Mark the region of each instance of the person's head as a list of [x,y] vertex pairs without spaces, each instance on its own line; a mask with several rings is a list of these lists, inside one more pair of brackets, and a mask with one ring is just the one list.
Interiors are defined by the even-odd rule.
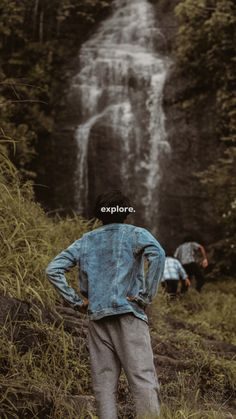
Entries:
[[130,213],[134,211],[129,198],[124,195],[118,190],[112,190],[98,196],[95,203],[94,212],[94,216],[100,220],[101,220],[103,224],[114,223],[123,223],[126,218]]

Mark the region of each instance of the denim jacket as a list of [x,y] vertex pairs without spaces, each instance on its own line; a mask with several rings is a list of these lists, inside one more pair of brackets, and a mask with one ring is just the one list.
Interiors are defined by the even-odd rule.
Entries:
[[[88,313],[90,320],[97,320],[103,317],[131,312],[144,321],[148,321],[144,307],[151,303],[163,274],[165,257],[164,251],[156,239],[146,229],[127,224],[117,223],[105,225],[85,234],[53,259],[46,269],[49,281],[55,286],[63,298],[75,307],[83,305],[83,300],[68,284],[64,274],[74,266],[78,264],[79,276],[79,287],[81,295],[89,299]],[[144,259],[148,259],[148,272],[144,273]],[[132,302],[126,298],[130,296],[137,298]]]

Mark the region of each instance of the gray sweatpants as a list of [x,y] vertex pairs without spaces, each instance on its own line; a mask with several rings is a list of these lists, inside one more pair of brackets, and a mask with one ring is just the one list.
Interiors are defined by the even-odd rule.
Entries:
[[157,417],[159,413],[158,391],[159,387],[153,360],[153,354],[151,344],[148,324],[131,313],[105,317],[97,321],[89,321],[89,347],[92,376],[93,388],[98,410],[98,415],[100,419],[117,419],[117,414],[116,399],[118,382],[122,366],[127,377],[135,403],[137,416],[141,418],[146,416]]

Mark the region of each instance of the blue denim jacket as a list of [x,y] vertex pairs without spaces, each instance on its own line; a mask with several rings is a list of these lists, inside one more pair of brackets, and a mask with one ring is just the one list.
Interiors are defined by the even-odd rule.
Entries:
[[[64,274],[77,264],[79,271],[79,285],[80,293],[89,299],[88,313],[90,320],[97,320],[103,317],[113,315],[130,312],[145,321],[149,321],[143,308],[150,303],[155,295],[164,270],[165,253],[159,243],[146,229],[127,224],[117,223],[105,225],[85,234],[66,249],[56,256],[48,266],[46,272],[50,281],[57,289],[63,298],[74,306],[82,306],[83,300],[68,284]],[[144,275],[144,263],[145,257],[148,261],[148,272]],[[127,296],[137,297],[135,302],[128,301]]]

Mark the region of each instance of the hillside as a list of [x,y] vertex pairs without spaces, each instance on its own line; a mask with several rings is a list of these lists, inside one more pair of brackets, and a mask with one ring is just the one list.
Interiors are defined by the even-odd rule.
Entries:
[[[78,127],[80,114],[80,95],[76,96],[74,114],[66,101],[70,83],[79,67],[79,52],[82,46],[96,31],[101,22],[112,15],[113,0],[2,0],[0,6],[1,21],[0,26],[0,103],[1,109],[0,138],[0,352],[0,419],[70,419],[97,418],[92,389],[87,344],[87,317],[76,312],[61,300],[47,280],[44,269],[56,254],[85,233],[100,226],[96,219],[86,219],[74,212],[75,190],[74,176],[78,166],[77,151],[71,126]],[[162,404],[161,419],[236,419],[236,326],[235,239],[236,220],[235,181],[235,98],[233,91],[235,84],[235,28],[236,4],[231,0],[149,0],[145,6],[153,6],[154,13],[150,20],[157,24],[149,33],[159,33],[155,40],[156,54],[169,59],[168,75],[163,92],[163,110],[170,153],[164,153],[160,165],[160,183],[156,191],[158,198],[153,207],[158,213],[155,226],[161,243],[167,252],[173,250],[190,231],[206,248],[210,263],[207,272],[207,282],[200,295],[192,288],[180,299],[170,303],[161,286],[148,314]],[[114,167],[120,169],[119,136],[110,144],[111,128],[110,124],[95,131],[88,158],[92,170],[90,176],[90,207],[95,197],[94,185],[96,181],[102,189],[111,181]],[[119,419],[134,419],[133,404],[126,380],[122,374],[119,389]],[[140,100],[146,85],[141,79],[141,88],[131,76],[124,90],[132,91],[134,104],[140,107],[135,120],[148,126]],[[128,165],[130,184],[134,197],[139,192],[145,205],[142,180],[134,182],[132,176],[134,154],[125,137],[123,143],[131,157]],[[136,168],[145,167],[143,156],[150,156],[145,137]],[[77,274],[76,269],[68,275],[69,282],[77,289]],[[117,123],[116,128],[126,135],[128,116],[124,125]],[[162,104],[162,95],[157,97],[152,90],[151,99],[156,98],[156,106]],[[103,178],[99,174],[101,159],[111,166],[103,165]],[[121,184],[125,189],[128,182],[122,178]],[[153,121],[158,118],[157,106]]]
[[[194,234],[198,240],[210,246],[213,275],[231,276],[235,274],[235,253],[234,236],[236,223],[235,184],[235,98],[234,94],[235,78],[235,48],[234,44],[236,7],[232,0],[201,0],[150,0],[156,14],[156,28],[163,33],[155,39],[157,51],[172,62],[163,95],[167,138],[171,151],[168,155],[164,153],[160,165],[160,184],[158,188],[158,200],[154,203],[158,209],[156,224],[163,244],[172,251],[181,241],[186,233]],[[81,108],[74,113],[66,101],[70,84],[78,68],[78,54],[82,44],[95,33],[99,23],[111,15],[113,2],[101,0],[53,0],[49,3],[41,0],[4,1],[0,4],[0,11],[3,17],[0,27],[0,47],[2,60],[0,66],[0,97],[2,117],[0,139],[7,145],[12,137],[15,142],[15,152],[11,146],[8,153],[24,178],[33,180],[36,197],[46,209],[62,214],[71,213],[75,205],[76,188],[73,180],[77,167],[77,150],[73,135],[73,127],[78,125]],[[115,166],[120,166],[117,141],[110,145],[110,131],[107,139],[102,128],[92,141],[88,158],[91,169],[90,184],[97,178],[97,184],[104,184],[99,169],[101,160],[110,161],[112,173]],[[134,197],[139,196],[140,180],[133,185],[131,176],[131,185]],[[94,188],[91,186],[90,201],[94,198]],[[106,163],[103,177],[106,183]],[[97,143],[97,153],[92,152]]]
[[[86,338],[86,317],[75,312],[59,299],[45,277],[44,270],[49,260],[58,252],[85,232],[97,226],[93,219],[89,222],[79,217],[51,220],[34,201],[32,187],[28,184],[22,184],[14,167],[5,157],[1,159],[1,234],[2,238],[0,299],[1,305],[1,363],[0,376],[1,402],[0,412],[2,418],[73,418],[94,417],[94,402],[92,394]],[[235,356],[236,352],[235,318],[236,288],[234,281],[222,280],[207,284],[202,294],[197,294],[193,288],[182,300],[170,304],[161,287],[149,314],[156,366],[161,385],[161,396],[163,409],[162,418],[233,418],[236,414],[235,398],[236,372]],[[122,377],[119,390],[120,418],[133,418],[132,404],[125,379]],[[76,271],[70,276],[70,281],[76,286]]]

